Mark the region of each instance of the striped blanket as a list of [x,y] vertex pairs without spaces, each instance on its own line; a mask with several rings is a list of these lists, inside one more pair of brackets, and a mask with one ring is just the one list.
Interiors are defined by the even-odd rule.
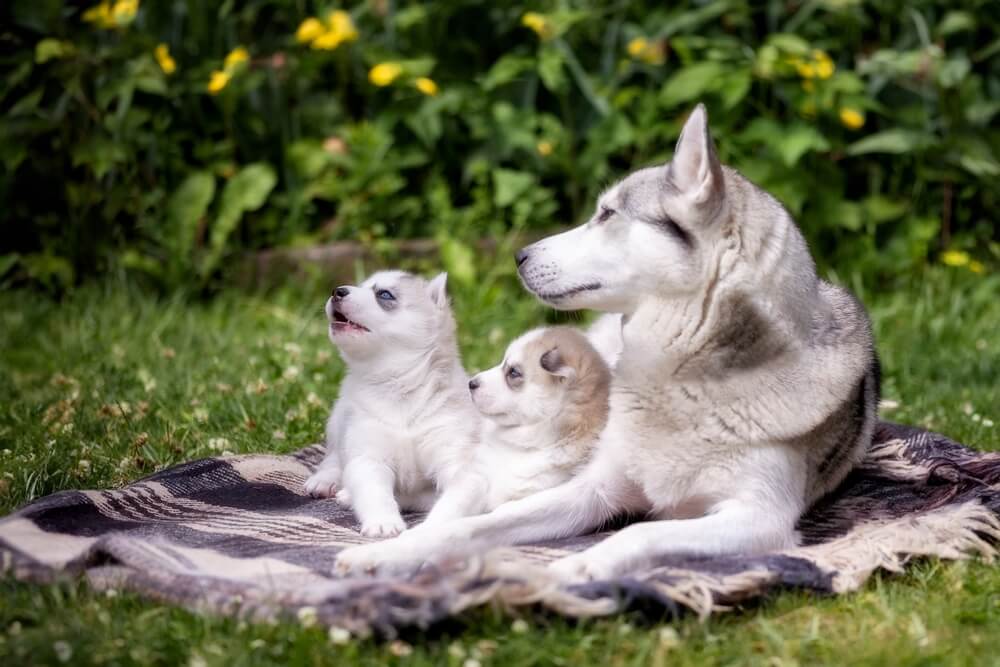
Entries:
[[608,614],[638,602],[706,615],[782,588],[804,588],[836,594],[857,589],[877,569],[901,571],[912,557],[962,558],[975,553],[991,558],[1000,536],[1000,453],[978,453],[933,432],[882,422],[866,460],[835,493],[819,502],[800,522],[801,547],[757,557],[673,558],[616,580],[566,586],[546,575],[545,562],[594,544],[604,533],[499,551],[471,561],[426,568],[410,578],[338,578],[330,574],[338,549],[363,542],[351,513],[330,500],[309,498],[301,492],[302,483],[323,457],[322,447],[313,446],[288,456],[244,455],[199,460],[167,469],[116,491],[62,491],[29,504],[0,521],[0,568],[16,579],[45,582],[68,576],[84,576],[96,589],[121,588],[200,611],[258,620],[307,616],[358,633],[390,633],[404,625],[426,625],[474,606],[496,601],[507,606],[535,604],[572,616]]

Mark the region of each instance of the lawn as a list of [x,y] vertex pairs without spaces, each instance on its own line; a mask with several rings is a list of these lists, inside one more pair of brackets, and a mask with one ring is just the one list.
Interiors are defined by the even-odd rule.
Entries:
[[[288,452],[317,440],[343,368],[326,338],[321,308],[329,287],[308,281],[263,294],[227,290],[212,300],[158,297],[110,279],[69,293],[58,302],[31,292],[0,292],[0,511],[6,513],[29,500],[64,488],[116,486],[177,462],[223,452]],[[945,563],[918,563],[906,575],[878,577],[858,593],[834,599],[790,592],[702,623],[690,616],[673,621],[634,614],[573,623],[540,612],[512,616],[484,609],[426,632],[408,631],[396,643],[371,639],[332,642],[324,629],[293,624],[259,625],[199,616],[123,594],[94,594],[81,585],[29,586],[5,580],[0,584],[0,664],[96,663],[213,665],[310,663],[505,664],[700,664],[704,663],[817,664],[1000,664],[1000,568],[979,562]],[[926,426],[983,449],[1000,449],[1000,276],[977,276],[963,269],[935,269],[914,284],[876,293],[859,289],[874,318],[885,372],[884,395],[896,405],[883,417]],[[527,298],[503,269],[455,291],[465,362],[470,369],[494,364],[510,337],[554,316]]]

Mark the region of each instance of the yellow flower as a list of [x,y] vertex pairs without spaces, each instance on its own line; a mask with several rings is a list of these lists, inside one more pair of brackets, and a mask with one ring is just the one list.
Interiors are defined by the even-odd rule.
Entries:
[[137,13],[139,5],[139,0],[117,0],[112,7],[111,12],[113,18],[116,25],[121,26],[127,25],[133,21]]
[[231,73],[224,71],[216,70],[212,72],[209,82],[208,82],[207,86],[208,93],[215,95],[227,86],[231,78]]
[[816,77],[817,73],[815,64],[799,60],[795,63],[795,67],[798,73],[802,78],[809,79]]
[[340,36],[341,41],[346,42],[353,41],[358,38],[358,33],[348,12],[341,10],[334,10],[328,15],[327,20],[330,31]]
[[965,266],[970,264],[970,257],[966,252],[959,250],[947,250],[940,255],[941,261],[948,266],[959,267]]
[[553,152],[554,148],[553,143],[547,140],[539,141],[536,147],[537,152],[543,157],[547,157]]
[[526,12],[522,17],[521,24],[535,32],[539,38],[545,40],[551,37],[553,33],[552,27],[545,16],[536,12]]
[[103,29],[114,29],[128,25],[134,20],[138,10],[139,0],[118,0],[113,3],[108,0],[103,1],[87,9],[82,16],[84,22],[92,23]]
[[636,37],[628,42],[626,49],[631,58],[638,59],[648,47],[648,40],[642,37]]
[[242,46],[234,49],[224,58],[224,69],[230,73],[240,64],[248,61],[249,57],[248,51]]
[[307,43],[312,42],[322,35],[326,30],[322,22],[315,17],[311,17],[306,19],[301,23],[296,32],[296,40],[300,43]]
[[425,95],[430,96],[434,96],[438,94],[438,86],[433,80],[427,77],[419,77],[413,82],[416,88]]
[[390,85],[402,74],[402,68],[398,63],[390,62],[380,63],[371,68],[368,78],[371,83],[376,86],[383,87]]
[[865,122],[865,115],[859,110],[854,108],[847,107],[840,109],[839,117],[842,124],[849,129],[856,130],[862,127]]
[[651,43],[644,37],[638,37],[633,39],[627,44],[626,49],[628,53],[633,59],[640,60],[649,64],[658,65],[663,63],[665,59],[665,45],[663,41],[659,41]]
[[87,9],[82,16],[82,21],[90,23],[94,23],[104,28],[113,27],[114,23],[112,16],[110,2],[104,1]]
[[814,56],[816,60],[815,68],[816,76],[823,80],[829,79],[835,71],[836,67],[829,55],[822,51],[814,51]]
[[161,43],[155,47],[154,54],[155,58],[164,74],[170,75],[176,71],[176,63],[169,51],[168,45],[164,43]]
[[969,270],[977,274],[982,274],[985,272],[985,268],[983,264],[977,260],[971,260],[968,266]]

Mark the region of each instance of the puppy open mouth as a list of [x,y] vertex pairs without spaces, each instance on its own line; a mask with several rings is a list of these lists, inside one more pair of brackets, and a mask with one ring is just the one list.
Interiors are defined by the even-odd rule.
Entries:
[[557,302],[584,292],[598,290],[603,286],[599,283],[594,282],[575,287],[561,292],[550,292],[534,291],[537,297],[544,301],[551,302]]
[[354,331],[369,332],[370,330],[366,327],[350,320],[341,312],[335,308],[333,310],[333,320],[330,324],[331,328],[336,331]]

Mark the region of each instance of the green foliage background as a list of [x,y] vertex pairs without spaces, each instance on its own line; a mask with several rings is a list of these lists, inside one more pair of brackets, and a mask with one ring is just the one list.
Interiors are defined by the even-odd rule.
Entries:
[[[415,2],[383,0],[344,4],[358,35],[327,51],[296,40],[296,30],[309,16],[324,19],[337,5],[295,0],[104,2],[108,13],[124,9],[113,28],[83,18],[91,4],[41,0],[9,0],[0,34],[0,207],[3,217],[0,281],[58,287],[113,268],[139,273],[164,287],[211,285],[232,253],[245,249],[359,239],[376,247],[389,238],[445,238],[458,259],[473,238],[576,222],[588,215],[596,192],[629,169],[667,159],[685,115],[697,100],[706,102],[722,157],[778,196],[798,219],[822,265],[871,279],[916,274],[937,259],[981,273],[995,268],[1000,252],[995,221],[1000,171],[1000,5],[995,1],[721,0],[688,3],[573,1],[532,3],[478,0]],[[397,63],[401,74],[387,85],[375,85],[372,66]],[[236,47],[246,48],[248,60],[226,68],[224,58]],[[226,71],[226,85],[212,94],[207,87],[213,71]],[[169,73],[154,52],[164,43],[176,67]],[[417,88],[418,77],[434,80],[435,95]]]

